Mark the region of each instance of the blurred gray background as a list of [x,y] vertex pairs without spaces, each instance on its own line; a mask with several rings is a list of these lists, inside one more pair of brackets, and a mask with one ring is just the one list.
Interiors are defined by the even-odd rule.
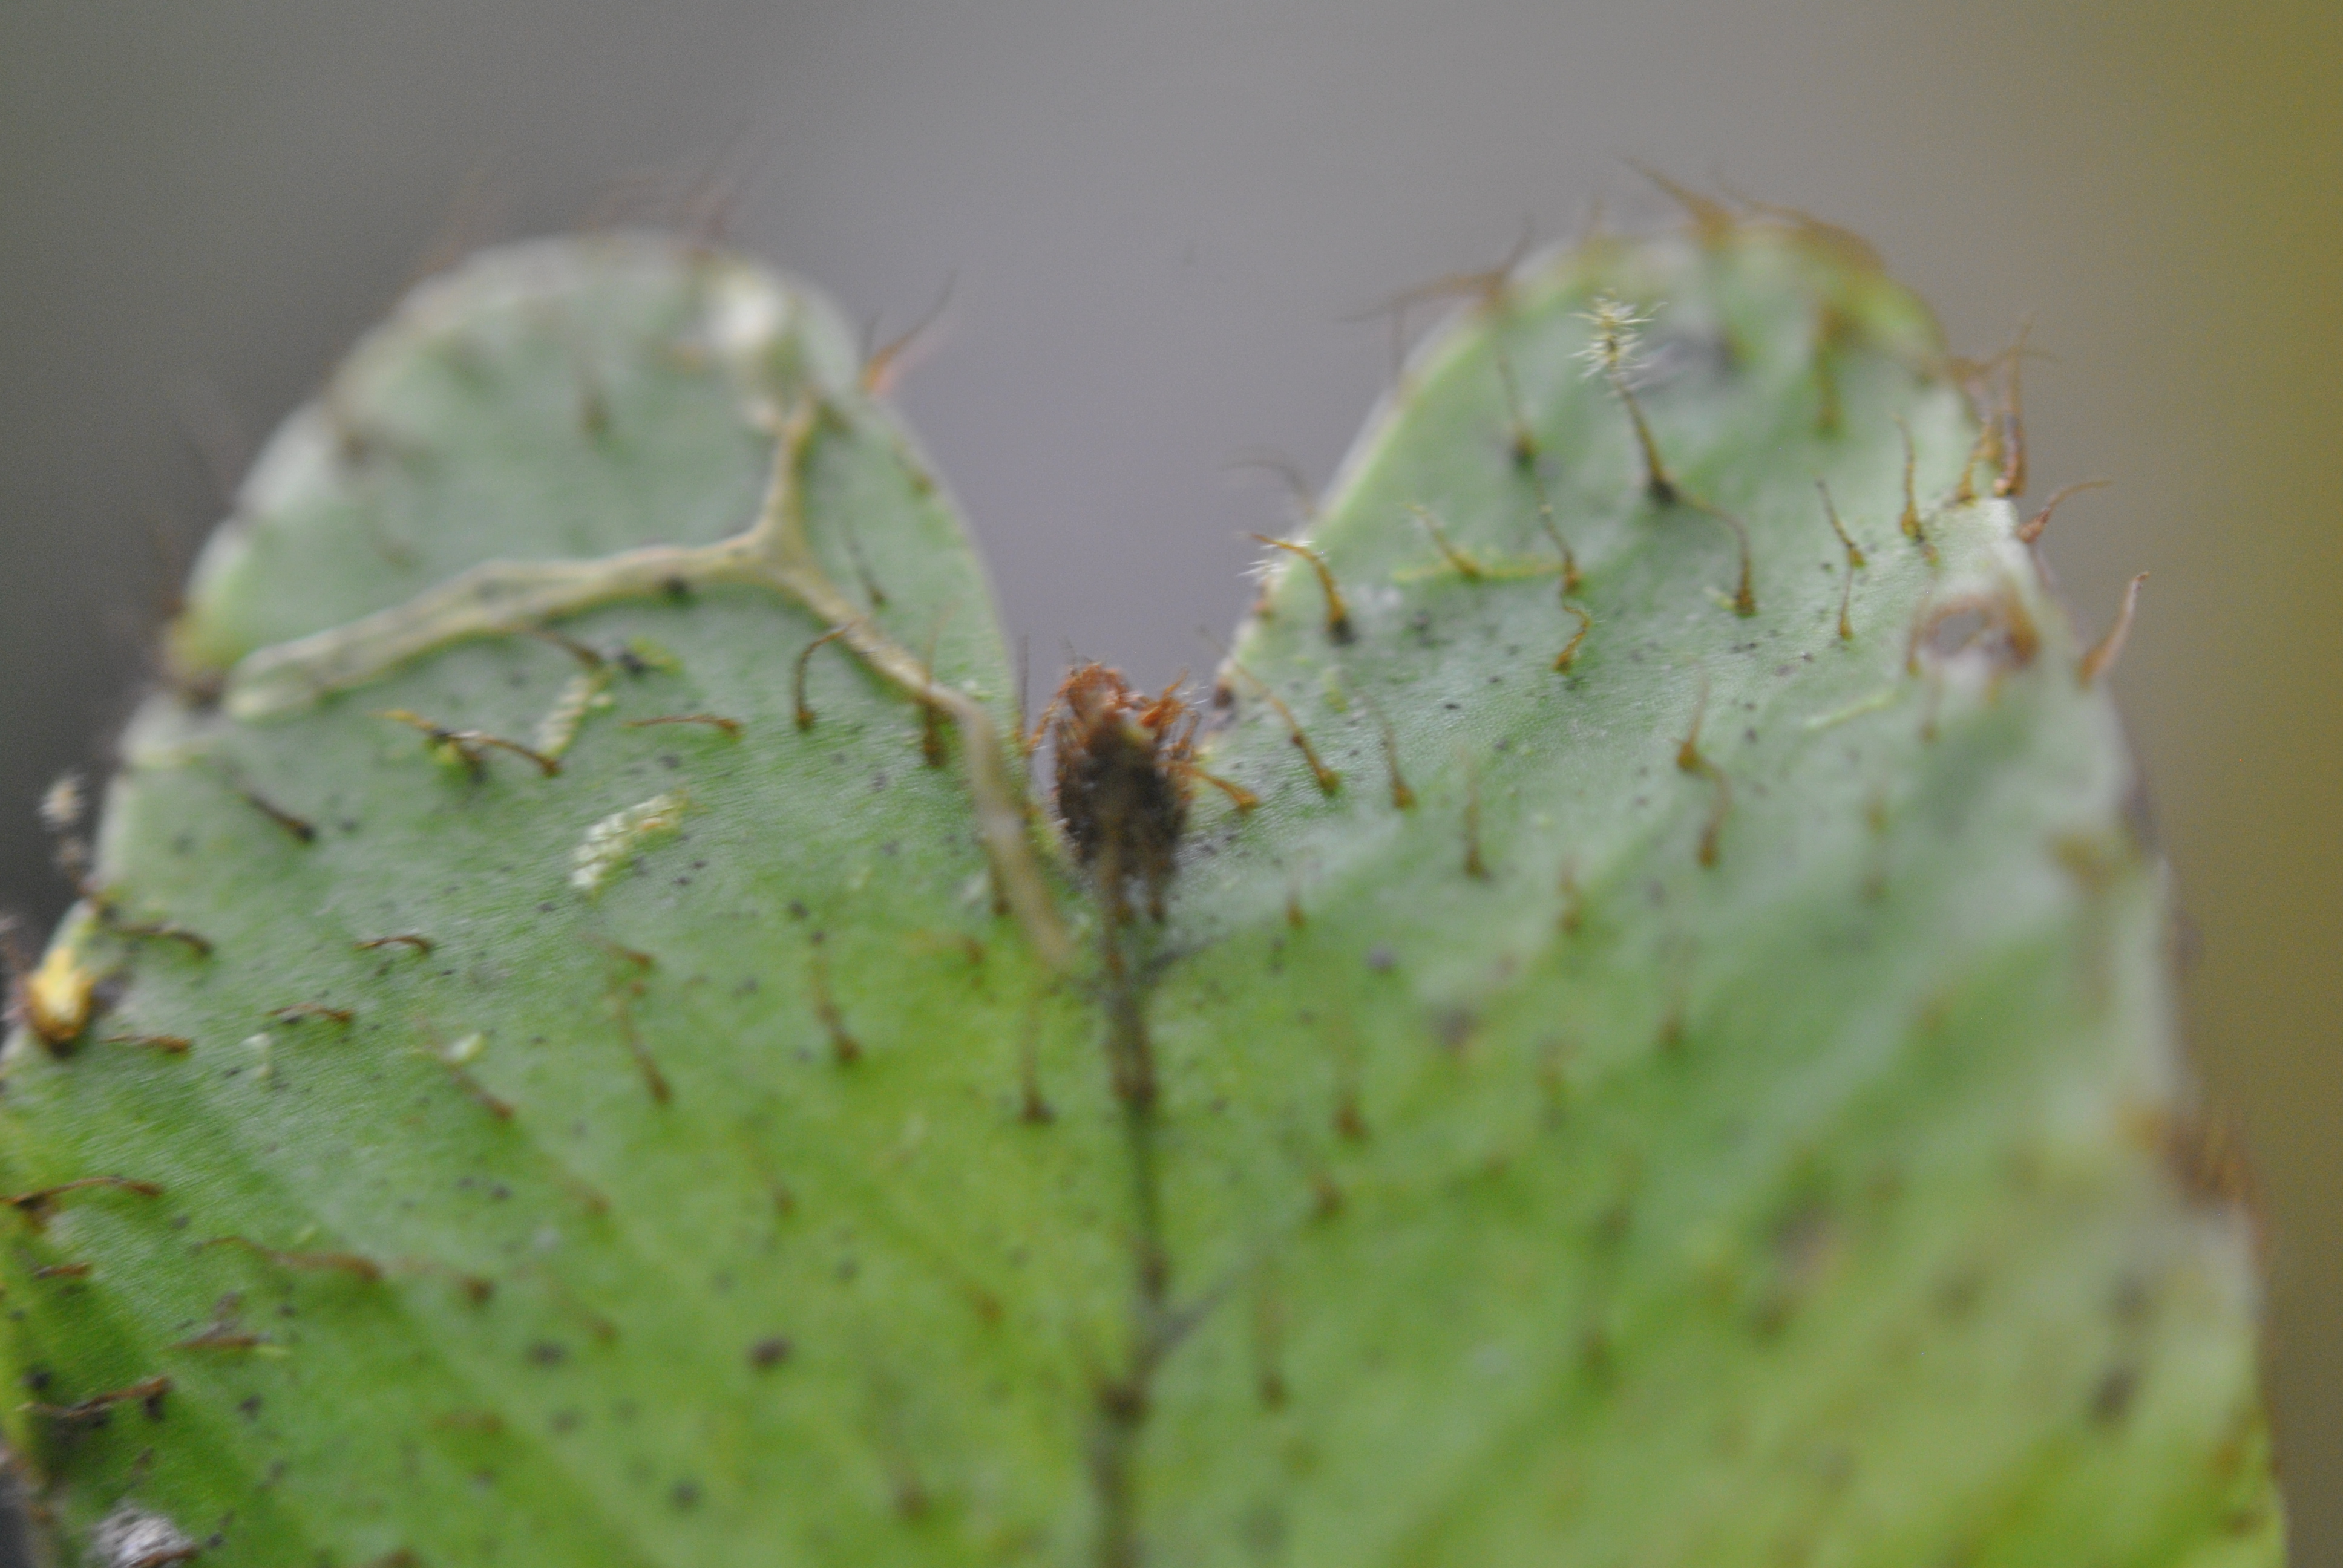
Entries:
[[97,760],[144,670],[153,627],[246,455],[427,258],[451,246],[576,225],[598,209],[687,217],[728,196],[737,239],[825,285],[881,334],[910,325],[952,282],[948,329],[901,395],[993,560],[1008,618],[1046,673],[1067,646],[1156,680],[1212,660],[1194,631],[1241,608],[1246,531],[1279,523],[1279,495],[1226,465],[1269,447],[1322,481],[1390,369],[1387,327],[1344,318],[1415,282],[1500,259],[1529,222],[1546,239],[1574,233],[1597,197],[1628,218],[1664,210],[1624,159],[1807,209],[1865,234],[1941,311],[1956,347],[1986,352],[2033,318],[2027,403],[2037,493],[2084,476],[2118,480],[2061,512],[2048,550],[2086,625],[2103,625],[2131,571],[2154,573],[2117,686],[2137,740],[2195,940],[2187,986],[2193,1043],[2212,1104],[2245,1129],[2262,1171],[2272,1242],[2275,1396],[2301,1565],[2343,1563],[2343,1056],[2337,1021],[2343,697],[2343,7],[2328,4],[2046,5],[2013,0],[1539,3],[1529,0],[1075,0],[358,5],[6,0],[0,29],[0,903],[49,920],[65,899],[32,824],[35,797],[61,768]]

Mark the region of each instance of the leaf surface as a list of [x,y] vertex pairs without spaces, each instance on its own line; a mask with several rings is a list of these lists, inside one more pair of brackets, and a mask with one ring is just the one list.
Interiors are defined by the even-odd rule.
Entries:
[[[2117,726],[2030,553],[1926,312],[1865,262],[1793,226],[1742,225],[1684,242],[1598,242],[1495,286],[1417,355],[1308,533],[1348,611],[1338,638],[1314,563],[1282,551],[1223,672],[1202,767],[1260,799],[1248,813],[1201,783],[1166,920],[1102,929],[1074,869],[990,765],[1017,704],[980,568],[910,438],[862,390],[845,333],[807,290],[731,258],[630,237],[497,251],[418,292],[277,438],[203,562],[173,646],[177,688],[149,699],[125,739],[88,900],[56,939],[103,1008],[68,1050],[18,1031],[5,1061],[7,1356],[34,1401],[7,1422],[72,1543],[168,1528],[219,1563],[2272,1563],[2283,1552],[2256,1383],[2251,1228],[2189,1111],[2168,1020],[2162,869],[2135,834]],[[1633,402],[1585,357],[1604,296],[1650,317]],[[1155,1094],[1117,1093],[1109,1056],[1145,1050]],[[786,517],[801,555],[726,555]],[[1633,417],[1647,418],[1668,485],[1651,484]]]

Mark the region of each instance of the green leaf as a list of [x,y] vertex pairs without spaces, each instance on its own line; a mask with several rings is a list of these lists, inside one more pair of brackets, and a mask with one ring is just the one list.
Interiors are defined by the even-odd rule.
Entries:
[[[7,1364],[33,1391],[6,1423],[69,1543],[126,1564],[184,1538],[216,1563],[2264,1564],[2284,1550],[2256,1382],[2252,1228],[2187,1105],[2168,1022],[2161,869],[2129,826],[2122,743],[1923,309],[1826,234],[1775,222],[1710,226],[1696,242],[1600,242],[1494,284],[1416,359],[1237,639],[1198,765],[1256,809],[1197,779],[1165,920],[1102,920],[1091,876],[1022,801],[1010,666],[964,535],[821,303],[738,259],[630,237],[497,251],[419,292],[278,436],[204,562],[172,646],[176,678],[131,725],[85,900],[33,981],[5,1068]],[[1176,729],[1131,710],[1116,734],[1176,759]]]

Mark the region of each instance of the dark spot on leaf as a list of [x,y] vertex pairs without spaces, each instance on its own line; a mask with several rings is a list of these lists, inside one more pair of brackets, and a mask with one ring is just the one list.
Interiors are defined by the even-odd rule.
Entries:
[[1322,1172],[1312,1178],[1312,1218],[1322,1222],[1334,1218],[1342,1209],[1343,1191],[1330,1177]]
[[769,1369],[779,1364],[789,1356],[793,1349],[792,1342],[785,1336],[772,1335],[756,1342],[748,1351],[748,1360],[751,1367],[760,1370]]
[[2230,1126],[2219,1120],[2183,1115],[2165,1121],[2160,1130],[2165,1165],[2189,1201],[2206,1207],[2253,1206],[2258,1196],[2256,1181],[2242,1141]]
[[2101,1378],[2093,1393],[2090,1409],[2093,1421],[2103,1427],[2119,1423],[2128,1412],[2134,1402],[2139,1380],[2137,1370],[2128,1364],[2112,1368]]
[[1255,1557],[1263,1560],[1273,1560],[1282,1555],[1287,1537],[1286,1519],[1274,1503],[1264,1503],[1257,1506],[1245,1517],[1242,1529],[1246,1544]]
[[1392,949],[1386,944],[1377,944],[1370,948],[1365,957],[1366,965],[1373,972],[1383,973],[1390,972],[1395,966],[1396,959]]
[[700,1490],[697,1483],[689,1480],[682,1480],[677,1482],[669,1491],[669,1500],[673,1506],[680,1510],[688,1510],[696,1506],[700,1499]]
[[531,1344],[527,1352],[528,1359],[533,1363],[543,1366],[559,1365],[567,1360],[568,1352],[567,1347],[558,1342],[541,1341]]

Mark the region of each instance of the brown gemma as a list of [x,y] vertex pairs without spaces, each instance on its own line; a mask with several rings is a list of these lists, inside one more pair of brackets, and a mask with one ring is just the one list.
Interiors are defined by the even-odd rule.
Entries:
[[1054,744],[1056,806],[1079,863],[1096,877],[1111,918],[1128,919],[1127,884],[1134,879],[1144,886],[1150,913],[1161,919],[1163,893],[1174,872],[1174,853],[1188,814],[1196,714],[1169,689],[1152,699],[1131,689],[1118,672],[1094,662],[1074,668],[1060,688],[1043,720]]

